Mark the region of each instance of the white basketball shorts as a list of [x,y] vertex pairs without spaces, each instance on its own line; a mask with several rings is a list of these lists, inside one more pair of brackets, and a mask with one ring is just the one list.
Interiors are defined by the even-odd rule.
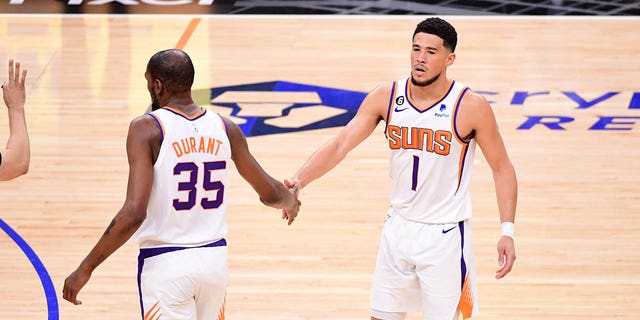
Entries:
[[410,221],[395,213],[390,208],[388,217],[383,227],[380,246],[373,280],[371,298],[371,307],[373,311],[398,313],[422,311],[424,320],[442,320],[457,319],[460,313],[465,319],[477,314],[478,309],[475,279],[475,268],[472,253],[470,225],[468,220],[450,224],[427,224]]
[[142,315],[142,319],[147,320],[169,319],[176,320],[220,320],[224,318],[225,294],[229,279],[226,241],[222,240],[197,248],[171,247],[140,249],[138,272],[138,282]]

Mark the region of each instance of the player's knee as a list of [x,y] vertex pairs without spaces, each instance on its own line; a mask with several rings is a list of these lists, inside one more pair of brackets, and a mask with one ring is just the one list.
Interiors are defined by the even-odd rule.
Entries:
[[406,312],[386,312],[373,309],[371,311],[371,319],[374,320],[404,320],[406,316]]

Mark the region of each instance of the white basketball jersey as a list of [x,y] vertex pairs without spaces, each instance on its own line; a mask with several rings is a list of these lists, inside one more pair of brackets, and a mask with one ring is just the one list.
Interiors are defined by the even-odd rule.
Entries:
[[222,239],[227,232],[225,190],[229,185],[228,173],[231,157],[231,149],[225,125],[220,116],[203,108],[201,113],[189,117],[179,111],[165,107],[150,113],[162,131],[163,138],[158,157],[154,165],[154,178],[146,218],[134,236],[134,240],[139,242],[141,248],[172,246],[197,246]]
[[437,102],[429,106],[419,106],[411,100],[409,79],[405,78],[394,82],[387,118],[386,136],[390,147],[390,173],[393,183],[391,198],[391,205],[396,212],[405,218],[412,221],[435,224],[454,223],[471,218],[471,203],[469,187],[475,150],[475,140],[465,141],[456,130],[455,122],[460,101],[468,89],[465,85],[453,81],[448,89]]

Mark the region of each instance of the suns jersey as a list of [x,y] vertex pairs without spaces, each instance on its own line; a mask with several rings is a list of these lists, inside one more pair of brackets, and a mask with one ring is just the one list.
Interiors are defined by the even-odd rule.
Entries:
[[429,106],[419,106],[411,100],[410,89],[407,78],[394,82],[389,106],[385,133],[390,150],[390,173],[393,183],[390,202],[393,209],[406,219],[418,222],[435,224],[460,222],[471,217],[471,203],[469,187],[475,150],[475,140],[465,141],[456,130],[455,122],[461,100],[468,89],[465,85],[452,81],[448,89],[437,102]]
[[230,166],[231,150],[225,124],[220,116],[203,108],[201,113],[189,117],[178,111],[164,107],[149,114],[162,130],[162,144],[154,168],[153,183],[148,205],[146,218],[134,236],[134,240],[138,242],[141,248],[148,248],[168,246],[197,246],[222,239],[227,232],[226,219],[227,204],[225,200],[226,190],[230,184],[228,171]]

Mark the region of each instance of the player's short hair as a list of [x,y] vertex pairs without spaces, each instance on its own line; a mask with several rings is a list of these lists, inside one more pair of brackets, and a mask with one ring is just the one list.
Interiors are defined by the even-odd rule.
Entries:
[[432,17],[424,20],[419,23],[416,28],[413,34],[412,39],[419,32],[436,35],[442,39],[444,47],[448,49],[452,52],[454,52],[457,44],[457,33],[455,29],[451,24],[444,20],[436,17]]
[[166,49],[158,52],[151,57],[147,66],[147,70],[152,78],[161,80],[166,88],[170,92],[181,92],[190,91],[194,78],[195,71],[192,61],[187,53],[178,49]]

